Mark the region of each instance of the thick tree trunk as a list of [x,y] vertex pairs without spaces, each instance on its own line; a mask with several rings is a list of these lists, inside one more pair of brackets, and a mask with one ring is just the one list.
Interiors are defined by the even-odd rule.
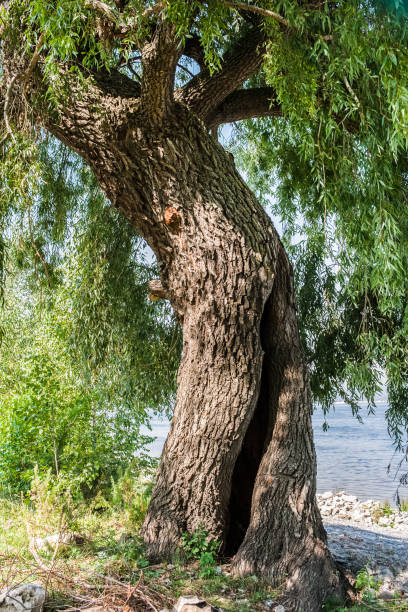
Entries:
[[[182,106],[176,104],[164,127],[153,126],[135,106],[131,124],[116,125],[114,133],[103,133],[90,115],[80,119],[90,132],[82,151],[112,202],[126,215],[157,253],[163,287],[183,328],[184,342],[177,397],[170,432],[164,449],[153,494],[142,531],[151,558],[171,557],[184,531],[192,532],[201,524],[220,544],[225,553],[235,555],[234,570],[237,574],[260,573],[281,584],[285,580],[293,602],[304,611],[319,610],[324,597],[340,588],[315,499],[316,466],[311,425],[311,398],[297,327],[292,274],[284,249],[271,222],[237,172],[230,155],[203,129],[202,123]],[[60,138],[79,151],[77,126],[68,115],[59,125],[50,128]]]
[[183,531],[193,532],[200,524],[219,541],[223,551],[234,556],[234,571],[239,574],[258,572],[280,583],[285,580],[293,604],[305,611],[319,610],[324,596],[340,588],[315,499],[316,464],[312,433],[310,392],[297,327],[292,274],[284,249],[271,222],[235,169],[232,159],[206,130],[228,120],[282,113],[271,88],[240,89],[260,68],[266,41],[264,29],[254,25],[242,31],[242,36],[225,52],[220,69],[213,76],[205,67],[183,87],[175,88],[175,67],[184,49],[170,20],[161,15],[153,20],[139,44],[143,71],[141,84],[114,70],[85,75],[86,85],[70,67],[60,62],[61,77],[67,80],[57,114],[47,100],[47,77],[38,64],[41,44],[34,63],[17,54],[13,43],[2,44],[3,78],[0,83],[4,98],[8,99],[12,91],[16,100],[32,102],[29,113],[14,111],[17,119],[28,116],[86,159],[109,199],[129,220],[155,251],[160,268],[162,285],[183,328],[184,341],[175,411],[142,533],[151,557],[169,556],[178,546]]
[[[305,611],[319,609],[319,605],[330,592],[340,594],[343,587],[337,573],[333,571],[334,564],[327,546],[327,540],[316,501],[316,462],[311,421],[312,410],[309,384],[297,327],[292,270],[282,247],[278,257],[274,287],[265,308],[262,328],[263,336],[262,341],[265,352],[261,393],[258,405],[267,434],[257,472],[251,501],[250,518],[247,530],[233,562],[235,574],[259,574],[270,577],[275,584],[282,583],[282,578],[286,576],[286,587],[291,607]],[[245,459],[249,451],[246,439],[242,451]],[[239,472],[234,476],[239,482]]]
[[341,590],[315,499],[316,463],[311,424],[311,396],[297,325],[292,272],[282,245],[270,221],[236,172],[231,159],[210,137],[201,137],[194,151],[194,173],[191,153],[183,157],[184,173],[172,188],[172,204],[183,216],[173,230],[178,240],[176,257],[163,265],[163,281],[182,324],[184,341],[176,405],[169,435],[165,445],[156,484],[143,529],[144,538],[151,558],[169,556],[176,550],[182,531],[193,532],[201,523],[227,554],[235,554],[234,571],[239,574],[256,573],[269,577],[276,583],[286,582],[291,602],[303,610],[318,610],[326,594]]

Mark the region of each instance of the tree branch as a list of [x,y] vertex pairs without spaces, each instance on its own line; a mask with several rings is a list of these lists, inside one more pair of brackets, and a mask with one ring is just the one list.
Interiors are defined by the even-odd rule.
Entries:
[[162,18],[156,27],[152,38],[144,44],[141,50],[143,71],[142,76],[142,87],[141,102],[144,110],[148,116],[153,117],[155,121],[161,122],[173,99],[175,73],[178,60],[182,52],[178,44],[175,33],[175,26]]
[[24,89],[26,89],[28,83],[34,71],[39,59],[42,46],[44,42],[45,37],[45,33],[43,31],[39,38],[29,65],[24,75]]
[[[100,0],[85,0],[85,5],[89,8],[91,8],[99,12],[100,15],[107,19],[115,28],[114,33],[118,38],[122,38],[126,36],[134,29],[139,26],[139,23],[128,23],[123,20],[123,13],[118,13],[110,6]],[[164,2],[159,2],[152,7],[147,8],[142,14],[142,18],[147,18],[151,16],[156,15],[162,11],[164,7]]]
[[175,99],[183,103],[191,110],[197,114],[206,122],[208,116],[224,101],[226,97],[237,89],[260,68],[263,59],[262,48],[265,42],[264,34],[260,28],[251,28],[224,57],[222,67],[216,74],[211,75],[207,67],[175,93]]
[[273,116],[282,116],[282,110],[280,105],[276,99],[276,94],[273,88],[269,87],[262,87],[260,88],[242,89],[234,92],[227,97],[215,110],[206,117],[206,124],[208,129],[212,130],[222,124],[251,118]]
[[247,11],[263,16],[271,18],[277,21],[283,25],[287,27],[289,24],[287,20],[277,13],[273,11],[256,6],[252,5],[248,5],[242,2],[233,2],[228,0],[224,0],[224,4],[230,8],[236,10],[242,10]]
[[204,50],[201,44],[200,38],[197,34],[193,34],[186,39],[185,44],[183,51],[183,55],[187,56],[196,61],[200,68],[202,70],[206,68]]
[[114,24],[116,25],[118,21],[118,17],[115,11],[108,5],[100,0],[85,0],[85,6],[96,10]]
[[164,7],[164,2],[159,2],[152,7],[148,8],[143,12],[143,16],[144,18],[149,17],[153,15],[155,15],[162,11]]

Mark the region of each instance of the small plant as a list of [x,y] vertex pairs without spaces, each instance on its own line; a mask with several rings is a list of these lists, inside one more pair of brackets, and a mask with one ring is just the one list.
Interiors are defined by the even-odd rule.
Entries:
[[393,511],[388,500],[386,500],[381,508],[384,517],[385,516],[391,516],[393,513]]
[[408,512],[408,498],[403,498],[399,500],[399,505],[398,503],[399,509],[400,511],[404,512]]
[[187,559],[193,559],[200,560],[202,553],[211,553],[213,557],[217,555],[219,548],[219,544],[214,540],[209,538],[209,533],[205,531],[204,527],[201,523],[192,534],[185,532],[182,536],[181,541],[181,545],[186,555]]
[[380,505],[373,510],[372,515],[373,519],[377,522],[382,517],[391,517],[394,512],[390,505],[390,502],[386,500],[383,505]]
[[357,591],[363,592],[367,589],[371,589],[376,592],[378,591],[381,585],[381,581],[377,580],[370,574],[368,569],[359,571],[356,578],[355,587]]
[[200,577],[207,579],[208,578],[213,578],[216,574],[216,565],[214,557],[212,553],[208,552],[201,553],[200,562],[200,571],[199,573]]
[[118,541],[116,538],[116,534],[113,529],[102,541],[101,545],[97,553],[100,558],[108,558],[111,560],[119,560],[124,561],[127,563],[135,562],[138,568],[148,567],[149,563],[145,556],[145,549],[143,541],[137,534],[133,536],[124,533]]
[[144,471],[136,465],[136,470],[134,465],[130,465],[116,482],[112,479],[111,492],[111,501],[112,507],[125,510],[131,523],[142,523],[150,501],[153,484],[153,478],[152,471]]
[[182,536],[181,545],[186,555],[187,559],[195,559],[200,561],[200,577],[205,578],[210,578],[216,575],[216,563],[215,559],[219,550],[219,543],[209,538],[209,534],[204,528],[201,523],[196,530],[191,534],[185,532]]

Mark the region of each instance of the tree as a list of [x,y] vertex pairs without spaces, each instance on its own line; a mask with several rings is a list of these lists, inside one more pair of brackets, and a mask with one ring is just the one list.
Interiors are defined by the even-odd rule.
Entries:
[[[313,269],[324,268],[329,223],[336,223],[336,238],[344,256],[343,286],[352,277],[351,307],[358,310],[354,320],[374,320],[355,306],[363,295],[366,307],[395,320],[393,329],[404,329],[404,284],[400,285],[407,251],[395,211],[396,202],[405,202],[406,103],[406,48],[405,15],[370,2],[291,2],[249,4],[224,0],[204,2],[172,0],[162,3],[87,0],[18,2],[12,0],[2,5],[2,89],[4,101],[5,203],[13,207],[15,189],[25,199],[23,161],[36,155],[31,143],[48,132],[83,158],[108,198],[155,251],[161,278],[150,289],[160,297],[167,297],[183,330],[183,349],[174,414],[143,532],[151,557],[171,555],[183,531],[194,531],[200,524],[234,556],[233,569],[237,574],[260,573],[278,582],[284,575],[291,605],[306,611],[319,609],[324,597],[343,588],[328,548],[315,497],[316,467],[311,425],[312,404],[307,368],[298,330],[292,270],[285,249],[269,217],[236,170],[232,156],[216,141],[218,125],[252,118],[244,135],[256,149],[265,176],[273,166],[281,179],[282,203],[289,202],[311,227],[315,222],[321,231]],[[375,218],[383,240],[376,257],[370,252],[371,218]],[[357,249],[354,215],[358,217],[364,248]],[[346,255],[357,253],[357,271],[353,277]],[[385,278],[378,279],[378,257],[383,257]],[[337,286],[327,284],[328,296],[336,294]],[[343,301],[343,316],[351,310]]]

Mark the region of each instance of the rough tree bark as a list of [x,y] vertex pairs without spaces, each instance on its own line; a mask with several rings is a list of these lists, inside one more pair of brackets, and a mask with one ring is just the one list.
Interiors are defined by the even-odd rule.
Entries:
[[[251,33],[225,61],[222,71],[211,77],[205,69],[186,86],[173,94],[175,65],[181,52],[170,23],[163,21],[141,51],[144,65],[142,86],[115,72],[96,75],[86,91],[77,92],[74,81],[56,120],[45,107],[37,107],[37,122],[85,158],[92,168],[103,190],[153,248],[160,266],[162,286],[183,329],[183,351],[175,410],[142,533],[152,558],[172,555],[183,531],[194,531],[200,523],[234,560],[233,567],[237,574],[260,573],[279,583],[286,581],[292,606],[305,612],[319,610],[325,595],[342,591],[315,499],[316,464],[312,433],[310,389],[297,327],[292,271],[274,226],[236,170],[232,156],[208,133],[208,129],[229,120],[280,113],[269,88],[261,88],[251,93],[234,92],[260,65],[261,32]],[[44,85],[39,71],[31,87],[37,98]],[[12,64],[5,68],[5,83],[12,81]]]

